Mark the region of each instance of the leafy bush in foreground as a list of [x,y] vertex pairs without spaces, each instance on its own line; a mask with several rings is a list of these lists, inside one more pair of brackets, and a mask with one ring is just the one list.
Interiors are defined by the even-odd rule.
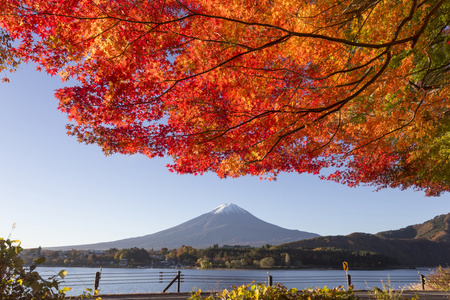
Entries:
[[347,300],[358,299],[358,297],[354,294],[352,289],[344,290],[342,286],[336,288],[330,289],[326,287],[322,288],[298,290],[294,288],[288,290],[287,288],[280,284],[273,286],[266,286],[262,284],[252,285],[250,284],[235,288],[230,291],[226,290],[204,298],[201,297],[201,290],[193,292],[189,300],[226,300],[255,300],[259,299],[276,300],[317,300],[338,299]]
[[450,291],[450,268],[442,268],[440,265],[438,268],[434,270],[431,274],[427,276],[427,286],[432,289],[435,290]]
[[62,271],[57,275],[45,280],[35,271],[36,265],[44,262],[46,258],[35,259],[35,264],[28,268],[24,266],[24,261],[18,254],[23,250],[19,241],[13,241],[6,239],[0,238],[0,300],[35,299],[65,299],[65,292],[68,288],[59,290],[57,277],[64,278],[66,272]]

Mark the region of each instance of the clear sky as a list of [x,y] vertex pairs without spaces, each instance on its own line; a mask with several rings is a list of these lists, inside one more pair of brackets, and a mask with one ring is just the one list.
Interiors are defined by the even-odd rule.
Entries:
[[[235,203],[262,220],[287,228],[313,232],[323,235],[345,235],[355,232],[375,233],[380,231],[396,229],[426,221],[438,215],[450,213],[450,197],[447,193],[438,198],[426,198],[423,192],[388,190],[375,192],[373,187],[350,188],[336,183],[323,181],[312,175],[282,174],[276,182],[262,181],[255,177],[221,180],[214,173],[201,176],[172,174],[164,166],[170,161],[161,159],[151,160],[143,156],[130,156],[116,155],[105,157],[98,146],[79,144],[75,138],[66,135],[66,117],[57,110],[57,103],[53,96],[53,91],[62,86],[59,78],[36,72],[33,65],[22,65],[17,72],[8,76],[11,82],[0,84],[0,237],[20,239],[24,248],[71,245],[110,241],[154,233],[182,223],[225,203]],[[12,230],[13,222],[17,227]]]

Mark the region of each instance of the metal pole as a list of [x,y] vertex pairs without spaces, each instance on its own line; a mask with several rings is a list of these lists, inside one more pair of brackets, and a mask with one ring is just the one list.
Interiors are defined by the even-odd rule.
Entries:
[[351,284],[351,275],[349,274],[347,274],[347,280],[348,288],[350,288]]
[[177,276],[178,279],[177,284],[177,293],[180,293],[181,277],[181,271],[178,271]]

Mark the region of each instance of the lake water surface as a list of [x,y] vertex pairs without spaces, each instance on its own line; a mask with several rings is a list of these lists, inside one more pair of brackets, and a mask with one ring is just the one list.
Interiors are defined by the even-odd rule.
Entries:
[[[268,275],[272,276],[274,284],[278,282],[289,288],[328,287],[347,286],[346,272],[339,270],[316,270],[312,269],[304,270],[231,270],[163,269],[136,269],[114,268],[103,268],[98,288],[101,294],[144,293],[161,293],[177,274],[177,270],[181,272],[182,278],[180,285],[180,292],[189,292],[200,288],[204,291],[216,291],[226,288],[230,289],[232,285],[238,286],[251,283],[268,283]],[[376,286],[381,288],[390,281],[391,288],[400,288],[420,282],[420,274],[427,275],[431,271],[427,269],[394,269],[392,270],[351,270],[347,273],[351,276],[352,283],[356,289],[370,289]],[[38,271],[44,279],[54,275],[64,268],[68,274],[60,287],[67,286],[73,288],[67,295],[81,295],[87,288],[94,289],[95,275],[99,268],[74,268],[38,267]],[[176,282],[166,292],[176,292],[177,286]]]

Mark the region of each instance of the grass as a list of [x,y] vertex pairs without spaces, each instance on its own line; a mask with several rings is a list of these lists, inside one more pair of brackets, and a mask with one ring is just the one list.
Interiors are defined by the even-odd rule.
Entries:
[[[377,287],[373,288],[371,292],[370,293],[371,298],[378,300],[404,300],[409,298],[404,297],[403,294],[404,289],[399,290],[392,288],[391,282],[389,277],[388,281],[386,285],[382,280],[382,289],[381,289]],[[419,299],[416,295],[410,300],[414,300]]]

